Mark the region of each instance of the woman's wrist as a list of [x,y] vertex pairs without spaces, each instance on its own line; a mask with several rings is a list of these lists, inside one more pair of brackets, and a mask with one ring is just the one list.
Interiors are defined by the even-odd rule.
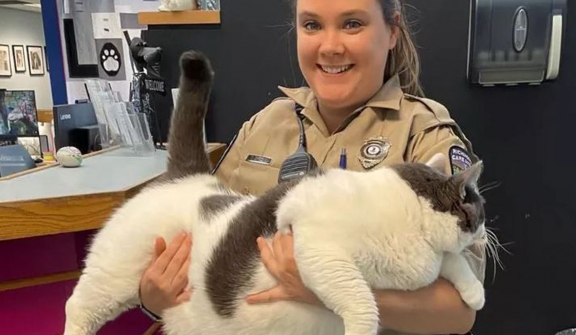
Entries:
[[146,308],[142,302],[141,302],[139,306],[140,310],[149,318],[153,321],[156,322],[162,322],[162,318],[158,315],[152,311]]

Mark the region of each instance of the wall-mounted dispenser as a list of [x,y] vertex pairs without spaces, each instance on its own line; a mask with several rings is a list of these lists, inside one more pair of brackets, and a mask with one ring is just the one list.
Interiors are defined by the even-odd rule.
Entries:
[[467,77],[471,83],[486,86],[502,84],[508,85],[525,84],[539,84],[547,80],[553,80],[557,78],[560,68],[560,59],[567,14],[567,0],[471,0],[470,19],[470,28]]

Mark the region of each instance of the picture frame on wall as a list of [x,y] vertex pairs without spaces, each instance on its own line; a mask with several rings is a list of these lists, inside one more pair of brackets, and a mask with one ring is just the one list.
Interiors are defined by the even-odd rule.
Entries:
[[12,47],[14,63],[15,72],[17,73],[21,73],[26,72],[26,61],[24,47],[23,45],[12,45]]
[[0,44],[0,77],[11,77],[12,75],[12,71],[10,57],[10,47],[7,45]]
[[45,65],[42,46],[27,46],[28,62],[30,75],[45,75]]
[[44,48],[44,54],[45,58],[46,70],[48,72],[50,72],[50,68],[49,63],[50,65],[48,58],[47,50],[47,46],[42,47]]

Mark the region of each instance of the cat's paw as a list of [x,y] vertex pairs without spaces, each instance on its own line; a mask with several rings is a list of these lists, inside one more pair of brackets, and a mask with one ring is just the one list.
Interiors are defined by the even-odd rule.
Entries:
[[199,52],[195,51],[188,51],[183,53],[180,59],[181,70],[184,77],[190,80],[197,81],[206,82],[212,80],[214,74],[209,59],[203,54]]
[[479,310],[483,308],[485,303],[485,291],[483,286],[481,282],[477,280],[473,282],[459,288],[458,289],[463,300],[468,306],[474,310]]

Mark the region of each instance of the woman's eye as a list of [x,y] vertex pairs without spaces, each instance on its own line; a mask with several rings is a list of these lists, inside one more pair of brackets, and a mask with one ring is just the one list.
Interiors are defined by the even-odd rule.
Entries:
[[319,29],[319,24],[315,22],[310,21],[303,23],[303,27],[308,30],[315,30]]
[[361,22],[360,22],[356,20],[350,20],[345,23],[345,28],[348,29],[357,29],[361,27],[362,26]]

